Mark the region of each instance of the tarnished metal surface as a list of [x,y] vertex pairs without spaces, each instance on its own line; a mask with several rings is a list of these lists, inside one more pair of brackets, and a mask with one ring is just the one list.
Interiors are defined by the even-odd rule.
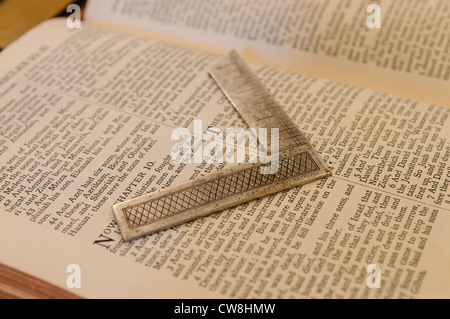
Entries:
[[330,175],[330,171],[298,128],[268,93],[238,54],[233,51],[230,55],[220,60],[208,71],[250,127],[273,128],[279,128],[279,143],[278,170],[273,174],[262,174],[260,168],[267,164],[243,164],[178,185],[115,205],[113,211],[124,239],[131,240],[187,222],[250,200],[272,194],[291,187],[305,184]]

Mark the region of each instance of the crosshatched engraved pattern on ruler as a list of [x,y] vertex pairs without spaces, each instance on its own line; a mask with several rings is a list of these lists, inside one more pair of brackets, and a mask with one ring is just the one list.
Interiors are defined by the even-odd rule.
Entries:
[[129,228],[133,229],[150,224],[173,215],[182,213],[187,210],[195,208],[230,196],[235,195],[276,182],[285,180],[292,177],[318,170],[318,166],[308,152],[302,152],[280,160],[279,168],[276,174],[268,174],[264,175],[260,173],[260,165],[250,168],[210,181],[173,193],[133,206],[123,209]]

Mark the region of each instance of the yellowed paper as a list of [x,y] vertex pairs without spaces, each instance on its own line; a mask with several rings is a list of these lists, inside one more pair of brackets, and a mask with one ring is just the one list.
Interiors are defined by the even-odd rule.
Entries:
[[[84,23],[80,30],[67,30],[64,19],[47,21],[0,54],[0,261],[85,297],[216,298],[351,298],[450,297],[449,258],[449,189],[450,177],[449,110],[372,91],[256,65],[254,71],[311,141],[333,171],[333,177],[254,201],[130,243],[123,242],[110,208],[115,203],[222,169],[221,165],[199,164],[174,165],[170,160],[171,147],[177,142],[169,138],[175,127],[192,128],[194,118],[219,128],[243,126],[242,120],[208,76],[206,69],[218,56],[101,28]],[[381,288],[369,288],[367,267],[373,263],[380,267]],[[81,268],[80,288],[69,289],[67,267],[75,264]]]
[[[413,5],[409,0],[364,1],[360,0],[345,1],[305,0],[276,1],[264,0],[245,2],[237,0],[214,1],[185,0],[176,2],[148,0],[139,2],[123,0],[113,2],[106,0],[90,0],[87,6],[86,19],[159,35],[176,42],[193,43],[203,47],[225,50],[237,49],[249,60],[290,71],[396,95],[406,98],[449,107],[450,95],[448,88],[450,84],[448,17],[450,13],[447,0],[432,0]],[[367,5],[378,2],[381,12],[381,29],[370,29],[366,22],[372,12],[367,13]]]

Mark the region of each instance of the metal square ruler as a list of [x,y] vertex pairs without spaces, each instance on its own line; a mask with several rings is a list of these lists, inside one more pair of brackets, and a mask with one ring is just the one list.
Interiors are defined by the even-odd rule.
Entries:
[[242,117],[248,126],[271,129],[276,127],[279,131],[278,169],[272,174],[261,174],[261,168],[268,165],[260,163],[252,164],[247,163],[236,165],[228,169],[202,177],[121,203],[113,206],[113,212],[124,240],[131,240],[163,230],[240,204],[296,186],[305,184],[331,175],[331,171],[326,165],[296,125],[270,95],[239,55],[233,50],[229,55],[220,59],[209,69],[209,73]]

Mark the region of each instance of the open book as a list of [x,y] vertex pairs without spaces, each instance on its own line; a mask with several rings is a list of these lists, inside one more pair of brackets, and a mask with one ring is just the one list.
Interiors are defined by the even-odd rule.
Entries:
[[[446,1],[379,1],[383,11],[382,29],[367,29],[366,1],[289,1],[170,1],[90,0],[81,29],[67,29],[65,19],[49,20],[27,34],[0,53],[0,262],[84,297],[219,298],[375,298],[450,297],[450,193],[449,46],[448,19],[450,8]],[[171,160],[171,132],[180,126],[192,130],[194,119],[219,128],[243,126],[243,121],[206,72],[209,65],[233,47],[241,51],[263,83],[303,131],[333,171],[333,177],[256,200],[132,242],[123,242],[111,211],[112,204],[223,169],[224,165],[196,164],[175,165]]]

